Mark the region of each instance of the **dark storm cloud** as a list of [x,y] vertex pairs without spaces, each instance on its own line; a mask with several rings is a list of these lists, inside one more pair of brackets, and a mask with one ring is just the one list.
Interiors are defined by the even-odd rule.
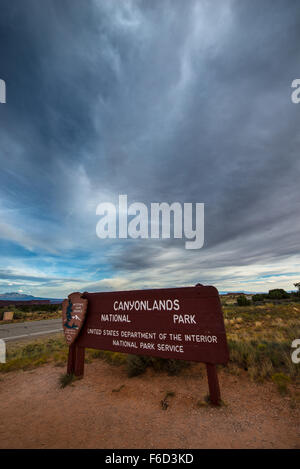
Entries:
[[[142,273],[146,277],[159,268],[161,276],[179,257],[182,280],[198,267],[210,269],[270,262],[299,253],[299,135],[300,107],[291,103],[291,82],[299,76],[300,5],[298,1],[216,1],[140,1],[20,0],[13,3],[4,1],[0,18],[0,77],[7,82],[7,105],[0,107],[1,185],[2,236],[42,255],[45,250],[62,255],[72,279],[72,268],[107,275]],[[103,243],[95,236],[96,204],[122,193],[128,194],[129,202],[205,202],[205,246],[199,252],[184,251],[184,241],[127,242]]]
[[[218,31],[218,13],[213,6],[204,3],[203,15],[216,27],[210,42],[205,49],[205,29],[196,42],[191,41],[190,62],[192,78],[181,93],[185,96],[180,108],[182,115],[172,128],[164,127],[176,112],[176,98],[171,108],[165,108],[163,114],[152,115],[152,121],[162,124],[161,133],[149,135],[148,144],[140,148],[141,155],[152,151],[152,157],[147,158],[137,157],[134,164],[122,168],[129,180],[137,180],[133,190],[139,191],[139,197],[144,200],[191,201],[202,201],[206,203],[206,246],[212,246],[236,238],[236,252],[243,251],[242,257],[232,254],[228,264],[240,263],[269,254],[274,257],[294,254],[298,249],[296,240],[299,232],[299,198],[298,191],[299,169],[299,109],[290,102],[290,85],[293,76],[297,76],[299,60],[299,4],[293,2],[285,9],[282,2],[259,2],[245,3],[229,2],[228,26],[223,33]],[[164,66],[170,87],[174,81],[175,72],[171,73],[168,62]],[[163,85],[156,87],[157,101],[164,100],[167,90],[160,91]],[[171,57],[176,56],[176,47],[172,48],[170,35],[167,49]],[[154,75],[154,79],[161,70],[148,67],[149,75]],[[190,26],[202,18],[197,18],[189,17]],[[250,242],[250,234],[256,234],[255,240]],[[128,256],[124,256],[124,267],[128,264]],[[180,66],[180,48],[176,66]],[[152,110],[153,100],[149,98],[149,105]],[[149,91],[146,87],[144,94],[149,97]],[[160,50],[155,49],[156,55],[160,56]]]

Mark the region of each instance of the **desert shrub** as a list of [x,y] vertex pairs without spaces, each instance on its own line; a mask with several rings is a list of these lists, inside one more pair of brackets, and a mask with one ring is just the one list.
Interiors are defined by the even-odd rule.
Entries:
[[74,374],[70,374],[64,373],[66,374],[62,374],[59,379],[59,383],[61,388],[64,388],[72,383],[75,379],[75,375]]
[[176,375],[180,374],[181,371],[188,366],[189,366],[189,362],[183,360],[169,359],[160,358],[152,357],[151,360],[151,365],[155,371],[164,371],[168,373],[170,375]]
[[185,367],[189,366],[189,362],[183,360],[169,359],[155,357],[135,355],[128,355],[127,360],[127,372],[130,377],[139,375],[145,372],[147,367],[151,367],[157,372],[166,372],[170,375],[178,375]]
[[145,372],[146,368],[149,366],[150,358],[148,357],[137,355],[128,355],[127,358],[127,373],[129,377],[132,377],[137,376]]
[[14,307],[13,308],[9,310],[14,311],[14,317],[12,318],[17,319],[24,319],[26,317],[26,313],[25,313],[19,309]]
[[67,361],[68,357],[68,353],[63,351],[59,351],[61,352],[54,352],[53,357],[55,364],[55,366],[61,367],[66,366]]
[[166,359],[158,357],[150,357],[150,362],[149,360],[148,366],[151,366],[154,370],[154,371],[159,373],[165,371],[166,371]]
[[119,366],[120,365],[126,363],[126,355],[122,353],[116,352],[114,352],[104,351],[104,357],[107,362],[113,365]]
[[247,306],[251,304],[251,301],[247,299],[244,295],[239,295],[241,296],[237,297],[237,302],[238,306]]
[[256,294],[252,296],[252,300],[253,302],[264,301],[264,300],[266,296],[265,294]]
[[291,380],[290,379],[290,378],[283,373],[275,373],[272,377],[272,381],[275,383],[280,394],[284,395],[287,394],[288,390],[288,388],[287,387]]
[[118,366],[127,362],[127,358],[126,354],[117,352],[108,351],[92,349],[86,349],[86,359],[90,361],[90,359],[97,359],[97,358],[105,360],[109,364]]
[[163,410],[167,410],[167,409],[169,406],[169,398],[171,398],[175,396],[175,392],[171,391],[168,391],[165,395],[165,396],[161,401],[161,406]]
[[290,295],[283,289],[271,289],[273,290],[269,290],[268,297],[270,299],[285,299],[289,298]]

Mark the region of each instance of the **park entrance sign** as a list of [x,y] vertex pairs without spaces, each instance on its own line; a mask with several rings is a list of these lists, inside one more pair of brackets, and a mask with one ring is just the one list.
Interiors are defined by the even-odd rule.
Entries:
[[82,376],[84,372],[84,351],[86,347],[96,349],[173,359],[179,359],[206,363],[209,383],[211,401],[216,404],[220,401],[220,394],[215,364],[227,364],[229,356],[223,317],[218,291],[212,286],[198,285],[194,287],[95,293],[72,293],[63,303],[63,324],[66,340],[69,346],[68,373],[73,373],[77,376]]

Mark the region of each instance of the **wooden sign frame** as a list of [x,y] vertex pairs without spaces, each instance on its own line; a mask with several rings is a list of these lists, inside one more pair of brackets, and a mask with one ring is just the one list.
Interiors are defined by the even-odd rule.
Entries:
[[[227,342],[222,310],[218,292],[215,287],[198,285],[194,287],[113,292],[73,294],[68,296],[85,305],[82,324],[77,336],[69,346],[67,373],[82,378],[84,374],[84,368],[85,348],[94,348],[102,350],[109,350],[132,354],[156,356],[164,358],[171,358],[202,362],[206,364],[210,401],[213,405],[219,405],[221,401],[220,389],[216,366],[218,364],[227,364],[229,357]],[[117,336],[119,330],[123,336],[130,329],[148,331],[151,323],[152,330],[159,331],[168,329],[173,332],[184,331],[177,336],[168,334],[172,337],[184,336],[181,358],[178,353],[142,350],[137,347],[142,343],[136,340],[137,350],[123,349],[122,341],[112,339],[104,336],[104,332],[113,331]],[[125,320],[129,323],[110,323],[108,318],[113,304],[113,308],[121,306],[130,309],[133,304],[131,311],[122,310],[122,315],[114,315]],[[165,305],[168,300],[171,306],[169,311],[152,311],[155,300],[157,305]],[[192,336],[183,332],[200,332],[192,337],[199,337],[199,343],[193,344],[187,341]],[[176,324],[177,318],[181,316],[189,324]],[[146,305],[146,311],[140,311],[135,308]],[[103,329],[103,327],[113,327],[113,329]],[[209,337],[215,338],[209,342]],[[69,300],[65,300],[67,305]],[[187,310],[190,314],[185,314]]]

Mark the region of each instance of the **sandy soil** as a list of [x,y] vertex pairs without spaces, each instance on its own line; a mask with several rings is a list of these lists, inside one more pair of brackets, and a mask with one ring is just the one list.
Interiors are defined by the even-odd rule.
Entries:
[[[85,377],[64,389],[59,388],[58,380],[64,369],[48,365],[31,371],[11,372],[0,377],[0,448],[149,448],[300,448],[300,409],[291,409],[289,399],[281,397],[271,383],[260,385],[253,383],[245,376],[236,377],[223,372],[219,372],[222,397],[227,405],[220,408],[198,407],[197,402],[207,394],[207,381],[203,365],[197,363],[177,378],[163,374],[155,374],[149,369],[145,375],[129,379],[122,367],[113,367],[100,360],[86,365]],[[176,396],[168,398],[169,408],[162,410],[161,401],[168,391],[173,391]]]

